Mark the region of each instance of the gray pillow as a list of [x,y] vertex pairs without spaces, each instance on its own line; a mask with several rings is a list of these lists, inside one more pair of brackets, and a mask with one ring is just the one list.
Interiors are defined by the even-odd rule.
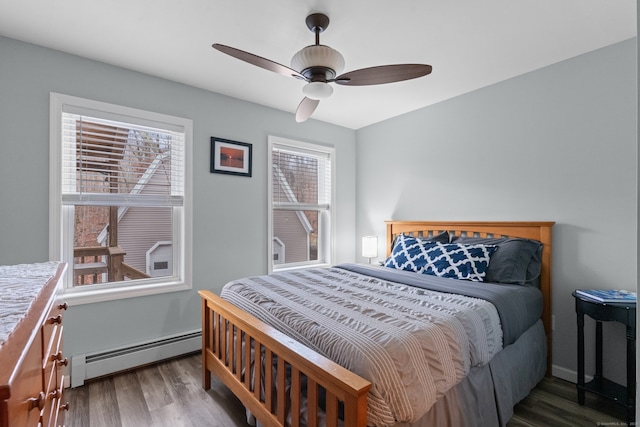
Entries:
[[542,245],[539,241],[519,238],[488,238],[466,237],[461,236],[452,238],[452,242],[470,244],[478,243],[488,245],[497,245],[496,251],[492,254],[485,278],[485,282],[503,283],[523,285],[537,285],[541,268],[541,259]]
[[448,231],[445,231],[441,233],[440,234],[429,237],[415,237],[417,238],[426,241],[444,243],[450,243],[450,236]]
[[[421,237],[413,236],[417,239],[427,242],[429,242],[450,243],[450,236],[448,231],[445,231],[437,235],[429,237]],[[392,243],[392,250],[395,246],[398,237],[397,234]]]

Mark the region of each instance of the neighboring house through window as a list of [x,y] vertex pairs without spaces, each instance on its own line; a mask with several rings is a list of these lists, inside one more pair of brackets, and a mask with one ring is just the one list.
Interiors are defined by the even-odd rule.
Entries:
[[333,234],[332,230],[334,203],[333,175],[334,149],[330,147],[290,140],[269,135],[268,141],[269,153],[268,175],[269,179],[269,272],[280,269],[332,264],[333,260]]
[[191,288],[191,178],[188,172],[191,168],[192,124],[190,120],[64,95],[51,93],[50,226],[50,257],[69,263],[65,286],[66,299],[73,303],[91,302]]

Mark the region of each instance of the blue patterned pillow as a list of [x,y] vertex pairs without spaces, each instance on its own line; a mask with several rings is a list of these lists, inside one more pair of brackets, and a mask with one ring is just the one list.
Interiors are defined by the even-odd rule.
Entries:
[[390,256],[385,262],[385,267],[445,277],[476,281],[483,281],[489,264],[491,254],[496,250],[496,246],[479,244],[465,244],[430,242],[425,242],[410,236],[402,236],[398,238]]

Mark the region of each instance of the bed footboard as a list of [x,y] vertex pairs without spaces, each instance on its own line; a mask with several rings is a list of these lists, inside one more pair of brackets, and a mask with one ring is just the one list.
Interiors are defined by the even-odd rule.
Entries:
[[248,314],[209,291],[199,291],[202,301],[202,364],[203,386],[207,391],[211,386],[211,374],[216,375],[240,400],[251,413],[265,426],[284,426],[290,416],[290,425],[295,427],[303,425],[316,426],[323,413],[328,427],[338,427],[339,418],[343,415],[345,427],[366,427],[367,394],[371,384],[367,381]]

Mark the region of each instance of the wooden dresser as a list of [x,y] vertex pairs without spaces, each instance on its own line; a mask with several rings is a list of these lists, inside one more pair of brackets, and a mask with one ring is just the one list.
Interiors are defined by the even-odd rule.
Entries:
[[63,397],[64,382],[63,367],[68,363],[62,352],[62,319],[67,306],[62,300],[62,278],[66,269],[66,263],[43,263],[14,266],[0,266],[0,313],[3,319],[3,326],[11,330],[3,330],[0,336],[0,427],[44,426],[64,426],[64,412],[69,408]]

